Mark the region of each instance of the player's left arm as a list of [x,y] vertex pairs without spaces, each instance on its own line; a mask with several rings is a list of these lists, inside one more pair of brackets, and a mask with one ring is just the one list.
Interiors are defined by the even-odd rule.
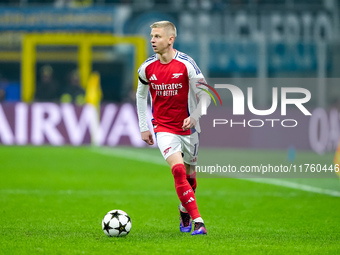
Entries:
[[201,74],[199,75],[194,75],[194,77],[190,79],[189,83],[196,96],[198,99],[198,103],[196,108],[190,115],[190,116],[185,119],[184,119],[182,127],[184,131],[195,127],[198,121],[201,117],[203,115],[205,115],[210,104],[211,100],[210,95],[203,90],[208,90],[208,88],[204,85],[206,82],[203,75]]
[[205,91],[209,90],[207,86],[205,86],[206,82],[203,76],[202,77],[202,78],[194,78],[190,85],[192,86],[196,96],[198,99],[198,103],[196,109],[191,113],[191,117],[193,117],[197,122],[201,117],[202,115],[206,115],[207,111],[208,108],[211,102],[211,98],[209,94]]

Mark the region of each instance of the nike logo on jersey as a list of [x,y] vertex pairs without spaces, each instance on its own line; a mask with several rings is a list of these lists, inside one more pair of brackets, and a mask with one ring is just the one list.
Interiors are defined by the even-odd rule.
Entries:
[[153,80],[157,80],[157,78],[154,73],[149,79],[149,81]]
[[182,75],[184,74],[182,73],[173,73],[173,75],[172,80],[174,78],[178,78]]

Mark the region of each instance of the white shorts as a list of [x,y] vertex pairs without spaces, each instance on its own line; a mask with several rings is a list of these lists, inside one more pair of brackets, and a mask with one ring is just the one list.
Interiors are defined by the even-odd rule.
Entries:
[[182,152],[183,160],[186,163],[190,165],[197,165],[197,160],[199,141],[199,136],[198,131],[190,135],[178,135],[166,132],[157,132],[156,137],[158,146],[165,160],[174,153],[179,151]]

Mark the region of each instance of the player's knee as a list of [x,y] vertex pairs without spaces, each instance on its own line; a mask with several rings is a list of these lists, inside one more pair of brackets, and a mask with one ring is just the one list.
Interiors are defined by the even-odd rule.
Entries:
[[173,166],[171,170],[172,170],[172,173],[175,179],[184,179],[185,181],[186,177],[186,169],[184,165],[185,164],[177,164]]

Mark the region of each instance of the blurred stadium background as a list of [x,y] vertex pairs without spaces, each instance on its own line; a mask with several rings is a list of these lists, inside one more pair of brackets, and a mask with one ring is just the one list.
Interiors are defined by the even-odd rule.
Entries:
[[[335,151],[339,140],[339,119],[340,95],[339,81],[340,67],[340,43],[339,0],[174,0],[29,0],[1,0],[0,5],[0,122],[0,143],[9,145],[42,144],[62,145],[67,144],[79,145],[91,143],[90,127],[92,118],[96,119],[96,111],[85,105],[89,103],[96,105],[101,102],[101,121],[97,128],[101,133],[91,140],[100,145],[122,145],[145,146],[140,140],[136,118],[129,118],[125,116],[136,116],[134,102],[137,79],[136,68],[153,52],[149,44],[150,23],[159,20],[170,20],[177,26],[179,35],[174,47],[188,54],[194,58],[210,82],[217,78],[222,78],[246,88],[253,77],[256,84],[250,84],[256,89],[254,101],[261,107],[271,106],[271,87],[291,86],[304,87],[311,91],[312,97],[307,106],[314,112],[312,120],[302,120],[301,129],[290,140],[284,135],[283,140],[263,145],[263,139],[255,143],[252,138],[244,141],[245,137],[260,137],[259,134],[232,133],[237,142],[231,142],[230,147],[285,149],[291,146],[305,150],[313,150],[320,154]],[[222,94],[224,106],[230,107],[232,103],[230,95]]]

